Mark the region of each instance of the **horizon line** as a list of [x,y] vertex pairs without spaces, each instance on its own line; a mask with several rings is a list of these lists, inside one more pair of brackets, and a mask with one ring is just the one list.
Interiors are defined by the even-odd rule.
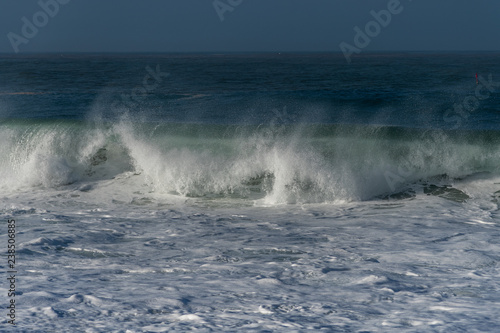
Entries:
[[[64,54],[210,54],[214,55],[225,54],[338,54],[343,55],[343,51],[40,51],[27,51],[18,53],[10,52],[0,52],[0,55],[6,55],[15,56],[45,54],[49,55]],[[500,49],[498,50],[389,50],[379,50],[365,51],[360,54],[353,54],[353,56],[360,56],[372,54],[379,54],[383,53],[387,54],[392,53],[499,53]]]

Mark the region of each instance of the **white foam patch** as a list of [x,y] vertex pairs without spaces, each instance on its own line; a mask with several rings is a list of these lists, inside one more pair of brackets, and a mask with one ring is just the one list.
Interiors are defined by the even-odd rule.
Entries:
[[197,322],[203,321],[203,319],[197,315],[193,314],[185,314],[187,315],[183,315],[179,316],[178,320],[183,321],[199,321]]
[[378,276],[372,275],[371,275],[358,280],[353,282],[353,284],[372,284],[384,282],[388,279],[385,277]]
[[279,285],[282,283],[278,280],[273,278],[261,278],[263,279],[258,279],[256,280],[257,284],[265,286],[274,286]]

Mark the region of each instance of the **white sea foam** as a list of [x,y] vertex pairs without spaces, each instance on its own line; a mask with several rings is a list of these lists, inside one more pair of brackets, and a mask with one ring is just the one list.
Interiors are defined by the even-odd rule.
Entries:
[[[382,55],[363,56],[350,70],[333,55],[205,56],[51,56],[3,59],[4,94],[0,103],[0,215],[16,221],[16,330],[30,332],[182,332],[186,331],[367,332],[486,332],[498,329],[499,275],[500,137],[497,126],[497,97],[494,92],[473,111],[456,108],[456,103],[469,100],[477,86],[464,71],[475,56]],[[173,75],[143,96],[132,96],[145,73],[137,73],[153,60]],[[496,70],[497,55],[481,55],[483,69]],[[95,101],[94,110],[86,114],[87,106],[103,82],[108,88]],[[7,284],[1,285],[0,294],[8,295]],[[448,119],[446,109],[460,112]],[[6,232],[2,232],[0,243],[7,244]],[[39,81],[44,72],[54,79]],[[43,95],[22,94],[43,91]]]
[[[2,127],[2,155],[7,157],[0,162],[1,186],[5,191],[26,188],[55,188],[75,184],[81,192],[95,192],[104,187],[120,187],[124,191],[216,199],[237,199],[263,205],[330,202],[339,203],[371,199],[376,196],[402,191],[409,195],[423,186],[427,192],[437,193],[459,201],[467,199],[467,194],[456,189],[445,189],[465,176],[471,188],[483,179],[487,181],[499,171],[496,162],[500,162],[500,151],[493,145],[455,141],[448,136],[438,136],[443,144],[421,148],[423,143],[419,135],[412,140],[390,139],[394,134],[379,134],[380,130],[360,127],[346,134],[335,134],[338,129],[328,129],[331,133],[319,137],[308,129],[298,128],[286,136],[281,129],[256,130],[250,133],[217,129],[220,133],[201,141],[196,137],[214,130],[193,127],[182,132],[167,129],[142,125],[124,121],[110,126],[89,127],[84,124],[57,124],[40,125],[34,128],[22,125]],[[482,196],[492,196],[488,190]],[[485,189],[476,185],[476,191]],[[193,130],[202,134],[192,134]]]
[[[24,326],[60,330],[75,318],[105,330],[135,330],[139,325],[151,331],[167,331],[189,327],[194,329],[229,330],[378,330],[398,332],[403,328],[430,330],[480,329],[487,330],[494,326],[494,306],[498,301],[498,211],[500,180],[491,164],[496,149],[454,144],[442,159],[429,160],[428,171],[409,176],[396,192],[387,191],[382,165],[389,161],[396,167],[398,159],[376,147],[384,142],[334,136],[325,141],[314,140],[297,132],[291,137],[271,139],[259,133],[208,140],[202,144],[170,132],[141,133],[133,124],[123,122],[88,134],[83,130],[39,129],[31,132],[25,128],[2,131],[7,144],[0,148],[9,158],[1,163],[3,196],[0,200],[1,213],[16,219],[18,247],[23,268],[19,314]],[[470,157],[481,150],[488,150],[491,156],[479,159]],[[399,142],[398,155],[410,148]],[[403,157],[423,158],[416,153],[407,153]]]

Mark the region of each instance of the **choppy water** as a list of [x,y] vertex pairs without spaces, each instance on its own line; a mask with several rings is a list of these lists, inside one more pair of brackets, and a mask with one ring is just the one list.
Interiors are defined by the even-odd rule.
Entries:
[[[377,54],[360,56],[349,66],[341,55],[68,55],[0,57],[0,211],[4,220],[15,218],[17,225],[18,275],[16,300],[18,328],[33,331],[150,332],[198,330],[213,331],[295,331],[318,330],[346,332],[494,331],[497,326],[499,235],[497,211],[500,190],[499,71],[498,54]],[[1,286],[0,294],[7,295],[7,284]],[[1,241],[7,242],[6,229]]]

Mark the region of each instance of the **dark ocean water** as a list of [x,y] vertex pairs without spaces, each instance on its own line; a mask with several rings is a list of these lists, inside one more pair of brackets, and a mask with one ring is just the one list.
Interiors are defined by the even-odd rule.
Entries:
[[[21,329],[44,332],[102,331],[161,332],[195,329],[206,331],[297,331],[318,330],[350,332],[491,331],[499,325],[496,313],[499,295],[500,101],[500,55],[495,53],[361,54],[348,65],[341,54],[214,54],[96,55],[84,54],[0,56],[0,212],[3,219],[17,219],[19,262],[18,318]],[[0,294],[8,293],[2,284]]]
[[[456,121],[445,121],[444,114],[456,104],[462,104],[467,96],[475,96],[475,72],[488,83],[488,76],[493,75],[494,87],[487,85],[481,90],[481,96],[489,94],[499,86],[495,74],[499,72],[498,54],[376,54],[360,56],[348,67],[343,56],[334,54],[272,55],[55,55],[11,57],[2,56],[0,64],[2,102],[10,106],[2,108],[2,115],[7,118],[64,119],[85,120],[92,109],[98,108],[103,116],[115,119],[122,114],[121,107],[129,109],[134,116],[141,114],[148,120],[163,122],[188,122],[233,124],[266,123],[276,117],[271,110],[287,108],[288,122],[377,124],[391,126],[446,128],[456,126]],[[461,123],[460,127],[476,129],[494,129],[498,122],[498,95],[482,100],[471,118]],[[159,74],[155,79],[149,78],[146,91],[142,90],[144,78],[150,73],[146,67]]]

